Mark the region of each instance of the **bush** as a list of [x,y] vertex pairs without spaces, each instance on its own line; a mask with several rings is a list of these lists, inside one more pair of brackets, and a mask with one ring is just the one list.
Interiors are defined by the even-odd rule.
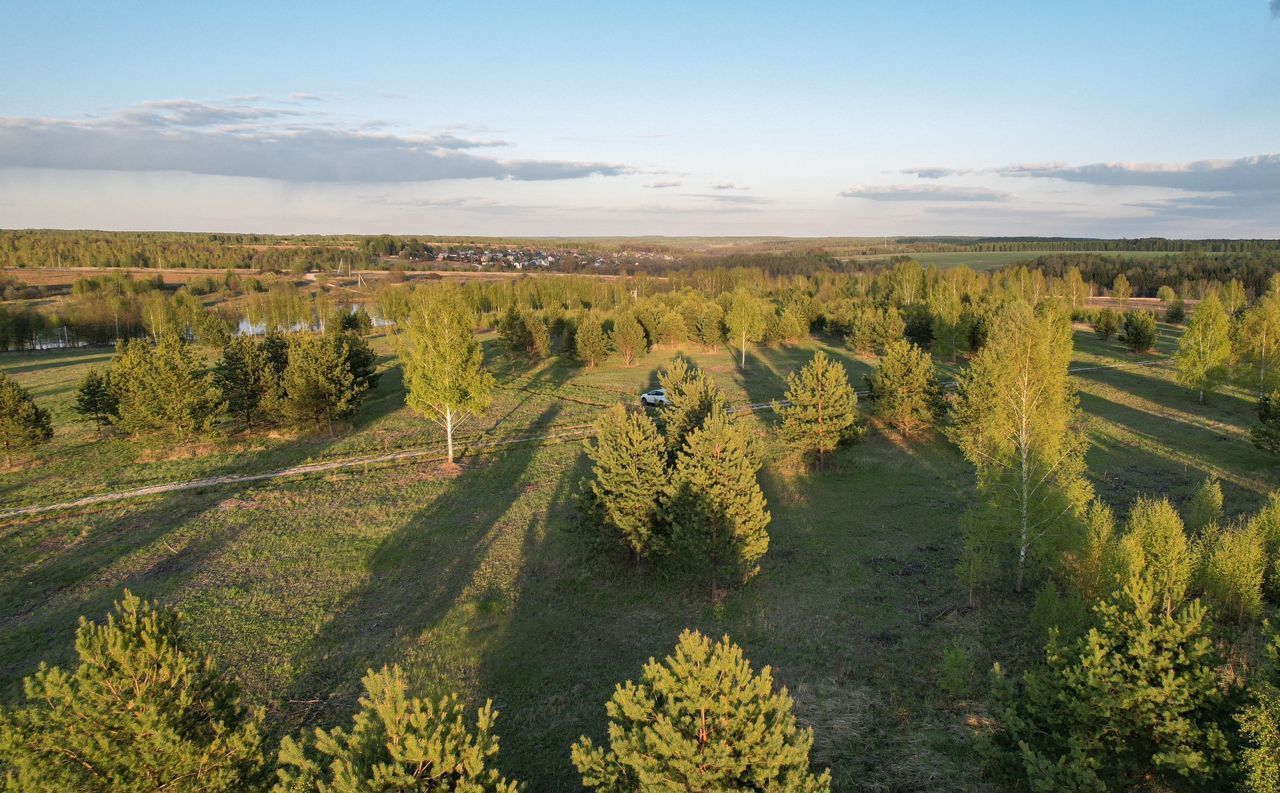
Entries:
[[1120,319],[1116,312],[1109,308],[1105,308],[1095,313],[1092,324],[1095,334],[1102,340],[1107,340],[1116,333],[1120,326]]

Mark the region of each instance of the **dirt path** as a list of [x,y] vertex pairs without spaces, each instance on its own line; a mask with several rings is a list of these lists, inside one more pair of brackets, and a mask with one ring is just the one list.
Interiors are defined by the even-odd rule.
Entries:
[[[175,482],[164,483],[132,489],[92,495],[61,502],[0,510],[0,521],[61,510],[78,508],[148,496],[234,484],[239,484],[323,473],[365,466],[390,464],[412,460],[431,462],[444,460],[442,442],[425,447],[298,465],[272,471],[249,474],[232,474]],[[592,424],[578,424],[542,434],[523,436],[495,442],[463,444],[464,451],[458,457],[471,456],[513,445],[536,441],[557,443],[583,439],[589,435]],[[1162,364],[1165,360],[1149,360],[1122,364],[1085,366],[1068,369],[1071,374],[1088,371],[1142,367]],[[768,408],[771,402],[758,402],[737,407],[735,411],[754,411]],[[947,390],[956,386],[955,380],[942,384]],[[865,399],[869,394],[861,389],[857,396]]]

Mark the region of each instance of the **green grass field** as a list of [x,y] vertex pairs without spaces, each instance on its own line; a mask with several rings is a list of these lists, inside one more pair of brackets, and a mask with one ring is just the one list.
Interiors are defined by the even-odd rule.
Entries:
[[[321,476],[185,492],[0,524],[0,696],[11,701],[39,660],[67,661],[77,616],[100,616],[124,588],[181,606],[196,641],[242,677],[251,695],[291,727],[346,720],[366,668],[398,662],[421,691],[457,690],[476,704],[491,697],[500,711],[501,768],[542,792],[576,788],[568,747],[580,734],[603,735],[605,702],[616,682],[636,676],[647,657],[667,654],[684,626],[733,637],[757,666],[769,664],[795,697],[799,717],[816,731],[814,763],[832,766],[836,790],[962,790],[980,787],[970,725],[981,719],[981,681],[993,660],[1016,667],[1033,657],[1041,640],[1028,625],[1029,598],[990,599],[971,609],[952,572],[961,546],[959,517],[973,497],[973,473],[954,448],[936,436],[911,443],[875,429],[861,442],[837,453],[824,472],[797,473],[770,444],[762,479],[772,513],[771,544],[760,575],[713,606],[701,583],[633,562],[577,524],[572,498],[587,467],[579,443],[529,443],[465,458],[461,474],[444,476],[431,464],[370,467]],[[186,459],[161,459],[122,439],[101,440],[69,412],[76,382],[88,366],[105,364],[107,352],[0,356],[0,363],[54,413],[56,440],[29,465],[0,475],[0,499],[6,507],[217,472],[267,470],[298,462],[439,442],[438,430],[405,409],[395,362],[349,431],[337,437],[232,437]],[[1085,371],[1076,376],[1093,443],[1087,462],[1098,491],[1121,511],[1139,493],[1185,499],[1208,472],[1223,478],[1228,514],[1255,509],[1280,479],[1275,463],[1247,443],[1254,406],[1232,391],[1199,406],[1165,366]],[[463,434],[496,440],[585,423],[605,404],[635,401],[673,351],[655,351],[629,369],[614,362],[590,372],[559,360],[535,364],[510,358],[485,341],[501,389],[489,413]],[[738,404],[782,396],[784,376],[822,346],[845,363],[857,385],[874,363],[817,340],[798,347],[750,351],[744,373],[727,350],[688,350]],[[973,661],[973,690],[956,695],[943,694],[936,682],[942,652],[963,648]],[[1076,333],[1076,366],[1128,363],[1137,359],[1083,331]],[[1176,330],[1162,326],[1161,354],[1176,345]],[[741,418],[763,431],[771,417],[758,412]]]

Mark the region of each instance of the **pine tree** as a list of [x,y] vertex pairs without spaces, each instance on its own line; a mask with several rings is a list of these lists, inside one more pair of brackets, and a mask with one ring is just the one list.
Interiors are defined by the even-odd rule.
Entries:
[[323,334],[297,334],[290,339],[287,365],[283,374],[284,400],[283,408],[287,417],[297,423],[326,424],[331,436],[333,432],[333,421],[353,415],[376,380],[373,370],[373,354],[364,341],[353,334],[342,332],[332,332]]
[[775,691],[769,666],[755,674],[739,647],[725,637],[715,643],[700,633],[684,630],[672,655],[659,662],[652,659],[644,666],[640,682],[620,684],[605,709],[609,719],[607,747],[597,746],[585,736],[572,747],[572,758],[585,787],[607,793],[728,793],[747,790],[777,793],[827,793],[830,789],[829,771],[816,776],[810,771],[811,730],[797,728],[792,701],[785,689]]
[[609,339],[604,329],[603,324],[599,317],[589,312],[582,319],[577,328],[575,336],[575,356],[590,369],[602,362],[607,358],[609,351]]
[[857,406],[858,399],[843,366],[819,350],[801,371],[788,374],[784,405],[773,401],[771,409],[782,417],[780,433],[785,442],[800,455],[816,454],[821,465],[827,452],[835,450],[840,444],[857,438],[864,432]]
[[1233,527],[1216,534],[1206,551],[1200,576],[1201,586],[1207,598],[1215,604],[1218,612],[1240,624],[1256,618],[1260,613],[1263,603],[1263,588],[1267,559],[1262,536],[1246,527]]
[[248,336],[231,337],[223,350],[222,358],[214,368],[215,382],[226,402],[228,412],[237,417],[246,429],[253,429],[255,417],[261,421],[265,420],[264,409],[279,392],[283,373],[283,365],[278,368],[279,362],[273,359],[273,349],[268,346],[268,342]]
[[482,415],[491,402],[494,379],[483,367],[483,350],[474,332],[475,317],[458,292],[435,290],[417,302],[406,321],[399,347],[407,393],[405,402],[417,413],[439,424],[445,430],[448,466],[454,464],[454,431],[470,418]]
[[673,549],[684,564],[707,574],[713,599],[721,581],[742,581],[756,573],[770,540],[766,528],[772,518],[756,477],[759,465],[748,437],[721,409],[715,409],[698,428],[691,432],[677,458],[671,480],[663,495],[661,507],[662,514],[671,531]]
[[1211,476],[1204,480],[1188,504],[1185,523],[1186,529],[1193,533],[1201,533],[1211,525],[1219,523],[1223,515],[1223,496],[1221,486],[1217,479]]
[[77,391],[76,401],[73,409],[87,420],[93,421],[99,429],[103,429],[118,417],[118,401],[111,389],[109,370],[104,373],[95,368],[89,370],[81,381]]
[[714,410],[726,408],[721,392],[704,372],[692,365],[683,356],[676,356],[669,363],[667,369],[659,373],[659,383],[665,391],[667,403],[661,410],[661,418],[669,462],[674,461],[677,454],[684,446],[687,436],[701,425]]
[[49,412],[37,405],[28,392],[4,372],[0,370],[0,441],[3,445],[7,465],[12,465],[12,454],[27,451],[49,441],[52,437],[52,426]]
[[[1011,553],[1015,591],[1023,591],[1028,566],[1036,561],[1037,550],[1061,547],[1078,527],[1078,517],[1091,497],[1091,490],[1083,475],[1086,437],[1074,428],[1079,419],[1076,397],[1067,372],[1072,353],[1071,328],[1064,318],[1053,313],[1038,315],[1025,303],[1012,303],[995,316],[988,341],[959,379],[950,436],[977,470],[980,502],[967,523],[971,535],[966,547],[969,554]],[[969,568],[999,569],[1004,565],[969,559]]]
[[931,354],[905,340],[892,343],[887,347],[874,373],[867,378],[869,397],[872,401],[874,414],[907,437],[934,423],[941,403],[941,390],[937,382]]
[[622,405],[616,405],[601,414],[596,423],[594,443],[586,442],[586,453],[594,464],[586,495],[587,513],[604,528],[617,536],[638,559],[660,549],[664,539],[659,534],[658,499],[667,478],[665,444],[652,420],[646,413],[629,414]]
[[1105,308],[1098,311],[1093,323],[1093,330],[1099,339],[1106,341],[1120,329],[1120,319],[1116,312],[1108,308]]
[[713,301],[707,300],[702,302],[696,316],[695,331],[697,341],[705,347],[716,347],[724,341],[723,314],[722,308]]
[[1204,404],[1206,391],[1211,391],[1226,378],[1231,357],[1230,322],[1227,312],[1215,295],[1211,294],[1196,307],[1180,340],[1175,359],[1178,381],[1188,387],[1199,391],[1199,403]]
[[1280,454],[1280,389],[1262,396],[1259,400],[1258,405],[1259,423],[1250,428],[1250,435],[1252,443],[1258,448],[1273,454]]
[[189,649],[179,613],[144,602],[127,592],[103,625],[81,618],[74,645],[80,662],[71,671],[44,665],[24,681],[25,703],[0,714],[0,779],[6,790],[30,792],[90,791],[151,793],[158,790],[207,793],[253,789],[263,774],[262,738],[263,714],[241,705],[238,683],[216,669],[212,659]]
[[1155,344],[1157,325],[1154,315],[1145,311],[1132,311],[1124,314],[1119,341],[1133,353],[1144,353],[1152,349]]
[[1121,541],[1121,551],[1125,568],[1125,580],[1145,579],[1149,582],[1166,615],[1172,615],[1185,598],[1194,572],[1195,557],[1182,520],[1167,499],[1155,500],[1140,497],[1134,504],[1126,523],[1126,531]]
[[1197,601],[1166,615],[1151,584],[1140,578],[1130,582],[1116,600],[1101,603],[1094,609],[1098,625],[1069,646],[1053,634],[1046,648],[1044,665],[1028,671],[1017,684],[1002,677],[997,665],[997,713],[1000,726],[994,741],[1007,776],[1036,791],[1094,791],[1180,788],[1190,785],[1223,790],[1230,767],[1227,697],[1218,680],[1219,670],[1203,608]]
[[363,679],[364,693],[350,728],[316,729],[312,739],[285,737],[281,743],[275,793],[303,793],[316,790],[328,793],[366,793],[374,791],[438,791],[442,793],[517,793],[521,786],[502,777],[492,766],[499,750],[498,738],[492,732],[498,714],[489,701],[478,710],[474,727],[467,723],[463,706],[453,694],[434,701],[409,696],[404,676],[398,665],[375,672],[370,670]]
[[213,374],[207,370],[195,351],[175,333],[165,333],[153,344],[144,340],[129,340],[119,344],[111,366],[110,383],[118,402],[118,426],[129,433],[164,437],[176,442],[186,441],[211,431],[225,411],[226,406]]
[[897,308],[891,305],[877,312],[872,331],[872,338],[876,350],[882,354],[891,343],[904,339],[906,324]]
[[610,345],[623,358],[625,365],[629,367],[633,365],[637,356],[643,354],[647,349],[646,337],[643,327],[632,313],[626,311],[616,319],[611,333],[609,337]]
[[746,344],[760,341],[765,333],[768,307],[763,300],[752,295],[744,289],[739,289],[733,295],[724,319],[730,340],[739,346],[741,355],[741,366],[745,367]]

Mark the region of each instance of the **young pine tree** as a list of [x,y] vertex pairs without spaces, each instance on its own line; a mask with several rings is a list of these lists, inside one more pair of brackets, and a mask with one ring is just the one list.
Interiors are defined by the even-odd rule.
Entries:
[[672,550],[684,564],[707,575],[713,599],[721,582],[739,582],[754,575],[759,569],[759,561],[768,548],[769,536],[766,530],[771,518],[757,479],[758,463],[749,438],[721,409],[710,414],[698,429],[691,432],[677,458],[671,480],[663,495],[661,506],[663,518],[670,527]]
[[872,401],[874,414],[906,437],[934,424],[941,398],[931,354],[905,340],[892,343],[887,347],[874,374],[867,377],[869,397]]
[[494,379],[483,367],[483,350],[474,333],[475,317],[458,292],[435,290],[416,302],[405,323],[399,346],[407,392],[406,402],[416,412],[439,424],[445,430],[448,465],[454,465],[454,431],[464,422],[483,413],[490,403]]
[[13,453],[28,451],[52,439],[52,426],[49,412],[38,406],[28,392],[13,379],[0,370],[0,442],[3,446],[7,465],[11,465]]
[[574,341],[576,357],[590,369],[602,362],[607,358],[609,351],[609,339],[602,322],[594,313],[588,312],[582,319],[577,328]]
[[1268,664],[1249,683],[1249,701],[1236,717],[1246,744],[1241,753],[1244,776],[1243,788],[1251,793],[1280,793],[1280,635],[1274,635],[1267,647]]
[[323,334],[297,334],[290,340],[287,365],[283,377],[285,398],[283,408],[287,417],[299,424],[327,425],[329,433],[333,435],[333,421],[353,415],[376,380],[373,370],[373,355],[364,340],[353,334],[342,332],[332,332]]
[[1069,646],[1053,634],[1046,648],[1044,664],[1027,672],[1017,684],[1002,677],[997,666],[997,715],[1001,728],[995,735],[997,757],[1010,782],[1038,791],[1097,791],[1147,789],[1226,789],[1231,757],[1228,738],[1229,712],[1203,607],[1196,600],[1171,615],[1165,612],[1151,583],[1140,577],[1130,582],[1115,600],[1101,603],[1094,609],[1097,626]]
[[1254,446],[1272,454],[1280,454],[1280,389],[1264,395],[1259,399],[1258,406],[1259,422],[1250,428],[1250,437]]
[[0,767],[6,775],[0,782],[7,790],[37,793],[68,791],[100,791],[104,793],[151,793],[158,790],[207,793],[255,789],[263,774],[262,738],[263,714],[243,706],[237,682],[216,670],[213,660],[188,648],[179,613],[143,602],[128,592],[103,624],[81,619],[74,644],[79,663],[69,670],[44,665],[23,683],[26,702],[0,714]]
[[636,358],[647,350],[646,336],[643,327],[633,314],[629,312],[624,312],[616,319],[611,333],[609,337],[610,345],[623,359],[626,366],[631,367],[634,363]]
[[1194,534],[1200,534],[1211,525],[1220,523],[1223,516],[1223,494],[1219,481],[1213,477],[1208,477],[1200,484],[1187,507],[1185,525],[1186,529]]
[[[1028,567],[1070,539],[1079,526],[1079,515],[1090,500],[1091,489],[1083,475],[1086,437],[1076,429],[1079,419],[1076,397],[1066,369],[1072,355],[1071,328],[1064,318],[1053,313],[1039,314],[1024,303],[1011,303],[994,317],[988,341],[959,380],[949,435],[977,470],[980,501],[966,521],[968,534],[964,569],[990,571],[1012,568],[1015,591],[1023,591]],[[1006,557],[1007,561],[990,559],[991,553]]]
[[1218,298],[1211,293],[1196,307],[1180,340],[1175,359],[1178,380],[1184,385],[1198,391],[1200,404],[1204,404],[1206,392],[1211,392],[1226,379],[1231,358],[1230,319]]
[[811,730],[798,728],[787,690],[775,691],[769,666],[755,674],[740,648],[725,637],[715,643],[698,632],[683,631],[673,654],[660,662],[651,659],[644,667],[640,682],[620,684],[605,709],[609,719],[608,746],[598,746],[584,736],[572,748],[572,758],[585,787],[605,793],[642,793],[646,791],[695,791],[713,793],[750,790],[777,793],[829,793],[830,772],[815,776],[810,769]]
[[118,400],[118,426],[129,433],[165,437],[174,442],[188,441],[210,432],[227,408],[213,374],[207,370],[196,351],[175,333],[164,333],[153,344],[144,340],[128,340],[119,345],[111,366],[110,384]]
[[672,359],[667,368],[659,373],[659,383],[665,391],[667,403],[661,410],[661,420],[669,461],[674,462],[676,455],[684,446],[687,436],[701,425],[713,411],[726,408],[721,392],[705,373],[691,364],[685,357],[677,356]]
[[236,336],[230,338],[224,347],[222,357],[214,369],[215,381],[226,402],[228,412],[237,418],[246,429],[252,429],[256,418],[259,423],[267,423],[266,409],[274,394],[278,395],[283,368],[276,369],[277,362],[272,360],[272,350],[266,341],[248,336]]
[[363,793],[367,791],[431,791],[467,793],[517,793],[521,786],[502,777],[492,765],[499,751],[498,737],[492,732],[497,715],[489,701],[477,712],[474,726],[470,725],[456,696],[446,696],[435,702],[410,696],[400,667],[383,668],[380,672],[369,671],[363,679],[365,694],[359,701],[360,710],[354,715],[350,728],[316,729],[312,738],[283,738],[280,749],[275,793],[309,793],[314,790],[335,793]]
[[652,420],[646,413],[629,414],[622,405],[616,405],[601,414],[596,423],[594,443],[586,442],[586,453],[594,464],[585,495],[588,514],[605,529],[619,538],[637,559],[661,549],[663,538],[659,536],[658,499],[667,478],[665,444]]
[[1092,326],[1095,333],[1099,339],[1105,341],[1118,332],[1120,328],[1120,319],[1118,314],[1110,308],[1105,308],[1098,311]]
[[1124,580],[1146,579],[1166,615],[1172,615],[1185,598],[1195,569],[1195,554],[1186,534],[1183,521],[1167,499],[1155,500],[1140,497],[1134,504],[1127,521],[1125,533],[1121,541],[1121,552],[1125,569]]
[[859,437],[863,431],[857,405],[857,395],[850,384],[845,367],[831,359],[820,350],[800,372],[787,374],[786,404],[772,403],[772,410],[782,417],[780,433],[784,440],[794,451],[803,456],[816,454],[821,466],[826,453],[833,451],[842,443]]
[[1124,314],[1119,337],[1120,342],[1133,353],[1144,353],[1150,350],[1155,345],[1157,325],[1154,315],[1145,311],[1132,311]]
[[117,416],[118,402],[110,386],[109,371],[104,373],[95,368],[88,371],[78,387],[76,399],[73,409],[88,421],[93,421],[100,430],[108,426]]
[[1265,547],[1261,536],[1247,526],[1236,526],[1219,532],[1205,552],[1200,575],[1201,586],[1206,596],[1216,607],[1216,611],[1239,624],[1258,618],[1263,604],[1263,587],[1267,564]]

